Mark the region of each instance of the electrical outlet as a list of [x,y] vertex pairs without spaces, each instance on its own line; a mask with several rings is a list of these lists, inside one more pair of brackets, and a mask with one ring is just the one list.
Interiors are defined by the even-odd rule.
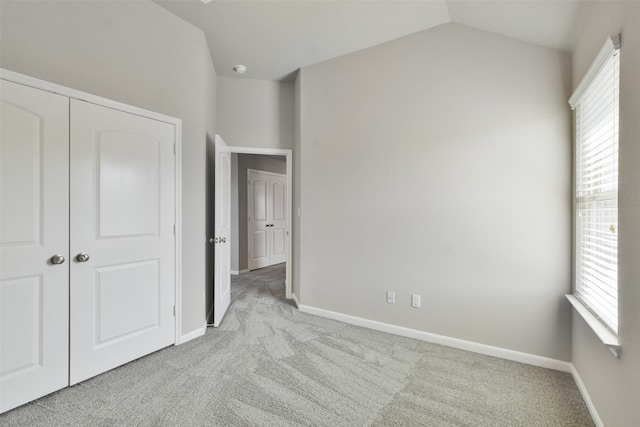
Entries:
[[387,303],[391,304],[395,304],[395,292],[391,291],[387,291],[387,295],[386,293],[387,299]]
[[414,294],[412,294],[412,298],[411,303],[412,307],[416,308],[420,308],[421,304],[421,299],[420,295]]

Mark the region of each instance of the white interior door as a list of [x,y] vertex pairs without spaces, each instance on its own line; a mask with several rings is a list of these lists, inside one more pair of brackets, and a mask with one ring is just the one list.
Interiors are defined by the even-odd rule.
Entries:
[[231,291],[230,286],[230,257],[231,215],[230,211],[231,201],[231,156],[226,144],[220,136],[216,134],[215,141],[215,210],[214,227],[215,231],[214,244],[214,316],[213,323],[215,327],[219,326],[230,304]]
[[[1,106],[0,117],[0,399],[0,413],[64,387],[68,384],[68,284],[69,276],[68,215],[69,203],[68,180],[68,153],[69,141],[68,98],[6,81],[0,81]],[[53,255],[63,256],[56,260],[52,262]]]
[[287,208],[286,193],[286,176],[282,175],[271,175],[270,178],[270,222],[270,248],[269,252],[270,258],[270,265],[282,263],[286,261],[287,226],[286,215]]
[[70,243],[71,264],[70,297],[70,383],[73,384],[174,343],[175,241],[174,230],[175,186],[174,167],[174,125],[81,101],[71,100],[70,169],[71,224]]
[[248,266],[249,270],[253,270],[265,267],[270,264],[269,250],[270,246],[268,233],[269,229],[269,213],[270,209],[269,202],[269,194],[270,188],[268,175],[258,171],[248,170],[248,198],[247,202],[248,208]]
[[286,216],[286,176],[262,171],[248,170],[248,268],[252,270],[284,262],[286,261],[287,223]]

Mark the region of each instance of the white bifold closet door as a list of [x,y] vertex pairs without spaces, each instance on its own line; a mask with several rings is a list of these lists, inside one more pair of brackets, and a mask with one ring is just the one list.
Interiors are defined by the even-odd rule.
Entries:
[[2,80],[1,86],[0,199],[0,413],[57,390],[96,375],[174,343],[175,257],[174,213],[175,207],[174,125]]
[[286,216],[286,175],[248,169],[248,268],[252,270],[276,264],[286,262],[287,225]]
[[0,116],[0,380],[0,413],[52,392],[68,385],[69,254],[69,115],[69,98],[0,80],[1,107]]

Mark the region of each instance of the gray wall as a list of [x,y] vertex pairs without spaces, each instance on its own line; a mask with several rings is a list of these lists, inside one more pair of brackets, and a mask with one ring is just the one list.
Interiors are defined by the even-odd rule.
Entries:
[[203,33],[152,2],[71,2],[67,1],[21,2],[1,1],[0,6],[0,65],[4,68],[114,100],[179,118],[183,120],[183,176],[183,254],[182,333],[186,334],[204,326],[205,258],[205,228],[206,140],[212,140],[215,132],[215,98],[216,76]]
[[619,336],[622,346],[622,357],[618,360],[609,352],[580,317],[574,313],[572,343],[572,361],[584,383],[601,419],[606,426],[640,426],[640,420],[640,325],[640,264],[637,257],[640,252],[640,202],[638,191],[640,184],[640,81],[640,2],[603,2],[597,4],[573,54],[573,86],[578,85],[608,36],[621,33],[620,79],[619,188],[619,321]]
[[237,188],[238,212],[238,238],[232,238],[232,254],[234,251],[234,244],[237,245],[238,261],[238,271],[248,270],[248,226],[247,219],[248,215],[247,170],[251,169],[282,174],[286,174],[286,158],[279,156],[270,156],[246,154],[238,154],[238,184]]
[[219,77],[217,84],[218,91],[217,95],[218,107],[217,112],[218,132],[228,145],[249,147],[293,149],[294,131],[294,92],[293,83],[289,83],[226,77]]
[[[571,311],[563,295],[570,291],[571,239],[571,123],[567,100],[571,90],[570,59],[566,54],[456,24],[449,24],[300,70],[300,154],[301,215],[300,230],[300,300],[301,304],[474,342],[566,361],[570,361]],[[422,295],[422,309],[410,308],[411,293]],[[396,291],[396,305],[386,304],[386,290]]]

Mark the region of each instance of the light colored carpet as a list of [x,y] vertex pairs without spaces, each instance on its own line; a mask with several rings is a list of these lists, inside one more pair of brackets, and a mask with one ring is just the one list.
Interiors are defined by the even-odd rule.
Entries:
[[284,267],[280,265],[233,278],[231,306],[220,328],[208,330],[205,336],[177,347],[170,347],[1,415],[0,426],[208,426],[228,425],[249,426],[368,426],[372,425],[405,426],[594,426],[571,375],[365,329],[301,313],[284,298]]

